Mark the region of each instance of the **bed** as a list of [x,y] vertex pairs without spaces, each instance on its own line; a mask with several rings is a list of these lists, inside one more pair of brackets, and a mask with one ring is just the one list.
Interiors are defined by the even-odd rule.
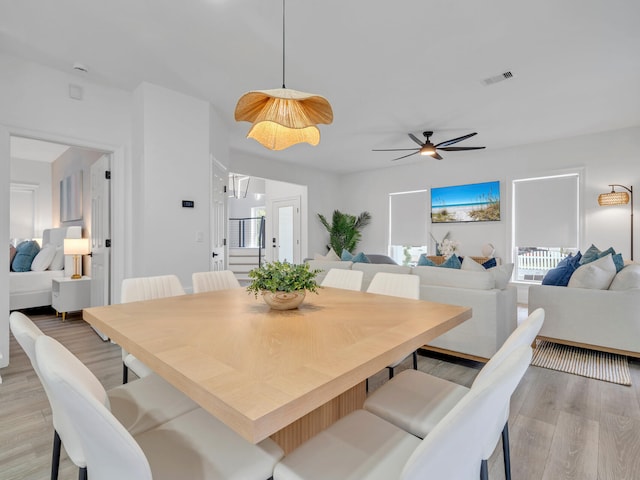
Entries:
[[[65,256],[65,268],[61,270],[53,270],[18,272],[10,272],[9,276],[10,292],[10,310],[32,308],[51,305],[52,299],[52,279],[71,275],[73,268],[73,258]],[[47,229],[43,230],[42,246],[51,243],[57,246],[62,246],[65,238],[81,238],[81,227],[76,225],[71,227],[64,227]]]

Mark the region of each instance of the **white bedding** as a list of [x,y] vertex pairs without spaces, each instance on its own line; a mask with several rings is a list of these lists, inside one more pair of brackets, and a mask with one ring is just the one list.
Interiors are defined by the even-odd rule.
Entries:
[[64,270],[52,271],[46,270],[44,271],[10,272],[10,295],[17,293],[26,293],[46,290],[50,290],[52,286],[52,278],[62,278],[64,275]]

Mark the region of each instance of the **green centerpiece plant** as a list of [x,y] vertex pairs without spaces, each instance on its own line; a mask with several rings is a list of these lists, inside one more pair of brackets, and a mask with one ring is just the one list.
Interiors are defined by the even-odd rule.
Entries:
[[320,270],[311,270],[307,263],[297,265],[275,261],[277,262],[266,263],[259,267],[250,271],[248,276],[253,280],[247,287],[247,291],[254,294],[257,299],[259,292],[267,304],[273,309],[284,310],[296,308],[303,300],[307,291],[318,293],[319,286],[316,281],[316,277]]

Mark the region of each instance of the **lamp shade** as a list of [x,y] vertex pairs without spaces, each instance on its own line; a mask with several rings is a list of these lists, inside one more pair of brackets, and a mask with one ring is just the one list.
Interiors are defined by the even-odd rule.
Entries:
[[64,241],[64,255],[86,255],[90,253],[90,247],[88,238],[81,238],[77,239],[66,238]]
[[247,136],[254,139],[267,148],[273,150],[281,150],[298,143],[308,143],[315,146],[319,143],[320,133],[316,125],[320,123],[329,124],[333,122],[333,114],[331,106],[324,97],[317,95],[284,88],[276,89],[251,91],[243,95],[238,101],[235,112],[235,121],[246,121],[254,123]]
[[600,194],[598,198],[598,202],[600,206],[607,206],[628,204],[630,200],[630,195],[626,192],[619,192],[611,191],[613,192]]

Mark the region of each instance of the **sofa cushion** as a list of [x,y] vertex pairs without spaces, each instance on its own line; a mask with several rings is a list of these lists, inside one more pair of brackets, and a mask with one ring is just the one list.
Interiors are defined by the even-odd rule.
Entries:
[[608,289],[616,274],[616,267],[613,261],[612,255],[608,255],[582,265],[574,272],[569,281],[568,287],[573,288],[578,288],[599,289],[604,290]]
[[420,266],[436,266],[436,265],[433,261],[426,257],[426,255],[422,254],[421,254],[418,261],[417,265]]
[[33,260],[38,253],[40,248],[36,241],[30,240],[32,241],[25,241],[19,244],[16,248],[16,254],[12,263],[12,270],[18,272],[26,272],[31,270],[31,265]]
[[314,260],[321,260],[336,261],[340,261],[341,259],[331,247],[330,249],[326,255],[322,255],[318,253],[317,252],[314,256]]
[[461,266],[462,271],[463,270],[476,271],[485,271],[486,269],[485,267],[474,260],[471,257],[467,256],[468,257],[464,257]]
[[322,270],[316,277],[316,283],[321,284],[328,271],[333,268],[342,269],[350,269],[353,263],[350,261],[340,261],[318,260],[306,260],[311,270]]
[[511,278],[514,266],[514,263],[507,263],[488,269],[487,272],[491,274],[491,275],[494,280],[494,288],[501,290],[504,290],[507,286]]
[[372,264],[380,264],[399,265],[392,258],[386,255],[378,254],[366,254],[366,256]]
[[421,285],[432,285],[472,289],[487,290],[495,289],[495,279],[489,270],[483,272],[442,268],[435,268],[427,266],[417,266],[412,269],[412,273],[419,276]]
[[575,256],[570,255],[559,262],[555,268],[548,271],[542,281],[542,285],[567,286],[572,275],[580,265],[581,255],[579,251]]
[[616,274],[608,290],[625,290],[637,288],[640,288],[640,264],[631,264],[626,266]]
[[379,272],[383,272],[401,274],[407,274],[411,273],[411,267],[398,265],[382,264],[360,263],[353,263],[351,269],[354,270],[358,270],[363,272],[362,290],[366,291],[375,274]]
[[443,263],[438,266],[442,268],[456,269],[460,269],[461,267],[461,263],[459,259],[456,255],[451,255],[450,257],[446,259]]

